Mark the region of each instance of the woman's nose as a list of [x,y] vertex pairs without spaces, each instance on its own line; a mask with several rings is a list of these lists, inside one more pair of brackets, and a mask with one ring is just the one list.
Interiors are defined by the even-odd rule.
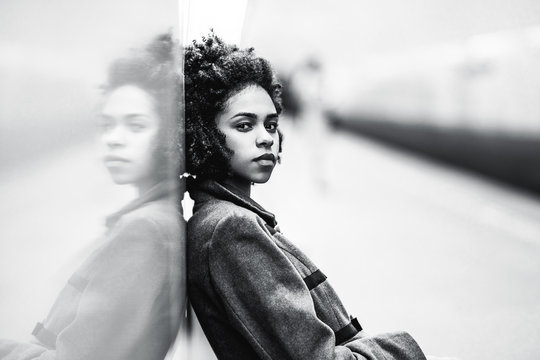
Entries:
[[122,126],[120,126],[116,125],[107,131],[103,135],[104,141],[106,145],[112,148],[116,147],[120,147],[124,145],[125,145],[125,132]]
[[257,140],[257,145],[259,146],[270,147],[274,144],[274,140],[271,134],[267,131],[265,127],[263,125],[262,130],[259,130]]

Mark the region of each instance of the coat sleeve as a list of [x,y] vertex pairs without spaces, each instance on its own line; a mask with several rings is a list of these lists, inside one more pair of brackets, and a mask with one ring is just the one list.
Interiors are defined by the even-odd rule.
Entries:
[[4,359],[16,360],[37,359],[60,359],[65,360],[94,359],[139,359],[143,360],[163,359],[178,330],[181,306],[178,292],[170,290],[180,287],[179,279],[172,267],[180,267],[180,264],[172,264],[171,259],[179,258],[170,251],[179,251],[179,246],[171,246],[159,226],[150,220],[138,219],[124,224],[90,266],[94,267],[81,295],[75,319],[56,336],[56,350],[50,350],[31,344],[4,343]]
[[209,266],[213,285],[224,303],[230,322],[250,343],[259,356],[264,359],[402,359],[424,359],[422,352],[412,338],[406,333],[389,334],[378,337],[358,338],[344,346],[336,345],[334,331],[316,316],[314,305],[309,291],[300,275],[263,227],[262,220],[251,218],[247,215],[224,217],[218,224],[213,234],[209,253]]
[[22,343],[10,340],[4,339],[0,339],[0,359],[5,360],[28,360],[35,359],[46,360],[50,359],[52,360],[56,358],[56,352],[53,350],[49,350],[45,347],[37,344],[27,343]]

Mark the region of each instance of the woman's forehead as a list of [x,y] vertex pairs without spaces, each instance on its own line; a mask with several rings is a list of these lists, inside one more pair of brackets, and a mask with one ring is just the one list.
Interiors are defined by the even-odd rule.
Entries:
[[108,93],[105,99],[102,110],[102,114],[106,116],[115,116],[128,113],[133,114],[155,115],[155,104],[153,96],[150,93],[139,87],[134,85],[125,85],[115,89]]
[[266,90],[258,85],[248,85],[231,95],[225,103],[224,113],[249,112],[270,114],[276,112],[275,106],[270,96]]

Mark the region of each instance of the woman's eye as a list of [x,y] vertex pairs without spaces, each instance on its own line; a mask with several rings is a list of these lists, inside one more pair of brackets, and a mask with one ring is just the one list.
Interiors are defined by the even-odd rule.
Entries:
[[275,132],[276,131],[278,127],[278,123],[270,123],[266,124],[266,129],[271,132]]
[[100,131],[105,132],[111,129],[113,125],[111,120],[101,120],[99,121],[98,122],[98,126],[100,130]]
[[129,126],[130,130],[132,130],[134,132],[139,132],[145,129],[147,127],[142,123],[138,123],[138,122],[136,123],[130,123]]
[[249,131],[252,127],[250,123],[240,123],[235,126],[239,131]]

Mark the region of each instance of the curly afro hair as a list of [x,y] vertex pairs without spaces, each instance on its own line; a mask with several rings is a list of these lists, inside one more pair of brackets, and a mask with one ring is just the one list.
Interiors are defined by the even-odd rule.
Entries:
[[143,49],[133,49],[129,56],[118,59],[111,64],[109,68],[107,82],[103,87],[107,94],[124,85],[134,85],[149,93],[154,99],[155,109],[160,118],[160,124],[154,156],[156,162],[157,176],[160,180],[179,176],[184,171],[183,140],[183,119],[181,111],[182,101],[182,79],[180,71],[178,58],[180,53],[178,44],[170,33],[165,33],[157,36]]
[[[185,106],[187,171],[199,179],[210,178],[219,180],[225,178],[229,173],[229,166],[232,151],[227,147],[224,134],[219,131],[215,120],[218,113],[225,109],[227,100],[236,93],[248,86],[257,85],[266,90],[275,106],[277,113],[281,114],[281,87],[268,61],[255,55],[253,48],[240,49],[235,45],[228,45],[211,31],[207,37],[203,37],[201,43],[194,40],[192,45],[185,48],[184,55]],[[281,152],[282,135],[279,131],[279,151]]]

